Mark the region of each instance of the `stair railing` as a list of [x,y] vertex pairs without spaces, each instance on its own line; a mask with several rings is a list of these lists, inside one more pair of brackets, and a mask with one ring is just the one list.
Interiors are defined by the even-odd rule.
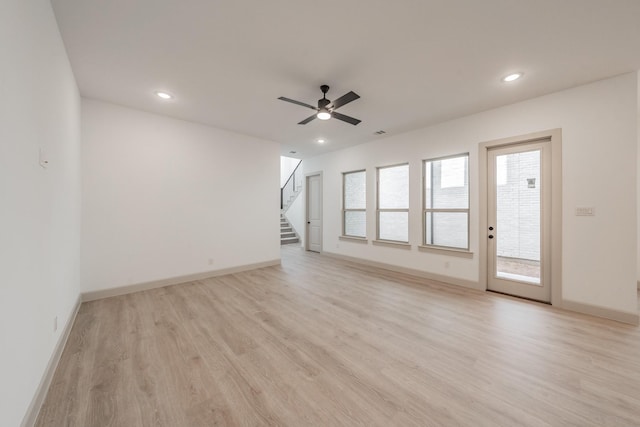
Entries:
[[284,209],[288,208],[289,204],[294,200],[303,183],[302,170],[300,167],[302,161],[300,161],[284,185],[281,189],[281,201],[280,208]]

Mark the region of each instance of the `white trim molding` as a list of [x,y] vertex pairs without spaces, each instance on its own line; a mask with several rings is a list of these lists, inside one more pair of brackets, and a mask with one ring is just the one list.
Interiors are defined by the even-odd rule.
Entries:
[[[483,283],[452,277],[394,265],[350,256],[328,252],[324,252],[322,255],[363,265],[431,280],[449,285],[459,286],[473,290],[486,291],[485,287]],[[563,302],[554,305],[556,308],[583,314],[612,320],[627,324],[636,325],[640,325],[640,315],[637,313],[624,312],[607,308],[566,300],[561,301]]]
[[640,317],[638,313],[633,313],[616,310],[568,300],[563,300],[562,305],[562,309],[589,315],[608,319],[632,325],[640,325]]
[[323,255],[363,265],[404,274],[420,278],[431,280],[449,285],[459,286],[470,289],[484,291],[479,282],[442,275],[405,267],[359,258],[345,255],[328,252],[324,252]]
[[77,314],[82,303],[80,294],[77,299],[71,314],[66,323],[59,339],[50,358],[34,396],[29,406],[21,424],[22,427],[29,427],[34,426],[43,404],[46,398],[47,394],[60,360],[76,318]]
[[82,301],[86,302],[111,297],[117,296],[153,289],[185,283],[225,275],[237,273],[281,264],[281,259],[277,259],[257,263],[244,265],[211,271],[181,276],[129,285],[95,291],[86,292],[82,294]]

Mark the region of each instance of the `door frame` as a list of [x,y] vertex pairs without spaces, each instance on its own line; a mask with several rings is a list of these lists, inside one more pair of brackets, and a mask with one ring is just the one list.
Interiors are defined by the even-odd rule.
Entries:
[[488,248],[488,197],[489,193],[488,172],[488,158],[490,149],[500,147],[546,140],[550,141],[551,155],[551,183],[550,187],[551,195],[551,225],[550,258],[551,296],[551,306],[562,307],[562,143],[561,139],[562,130],[558,128],[550,130],[479,143],[478,153],[479,171],[479,282],[482,289],[487,290],[488,276],[488,263],[489,259]]
[[321,240],[320,245],[320,249],[319,253],[323,253],[323,226],[324,218],[323,183],[323,171],[316,171],[318,172],[305,173],[305,215],[304,219],[305,223],[305,228],[304,247],[305,251],[309,251],[309,235],[310,237],[309,228],[309,208],[310,194],[308,182],[310,177],[319,176],[320,180],[320,199],[321,209],[320,232]]

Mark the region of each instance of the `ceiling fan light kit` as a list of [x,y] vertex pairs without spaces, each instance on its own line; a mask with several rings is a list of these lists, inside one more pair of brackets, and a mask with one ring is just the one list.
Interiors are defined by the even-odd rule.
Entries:
[[327,120],[331,118],[331,113],[327,110],[325,109],[321,109],[316,115],[318,119],[323,120]]
[[332,102],[332,101],[326,98],[326,94],[329,89],[329,85],[322,85],[320,88],[323,94],[323,98],[318,100],[317,107],[285,97],[279,97],[278,99],[308,108],[316,111],[316,113],[300,122],[297,124],[304,125],[317,118],[321,120],[328,120],[333,118],[355,125],[359,124],[361,120],[335,112],[335,110],[361,97],[354,92],[351,91]]

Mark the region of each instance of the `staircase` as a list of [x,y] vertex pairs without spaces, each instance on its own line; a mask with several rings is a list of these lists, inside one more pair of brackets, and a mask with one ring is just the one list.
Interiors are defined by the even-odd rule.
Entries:
[[280,225],[281,245],[296,243],[300,241],[296,233],[284,214],[295,200],[300,193],[302,189],[303,178],[302,173],[302,168],[300,168],[301,160],[289,177],[286,183],[281,189],[281,193],[280,206],[281,210],[280,219]]
[[290,244],[299,242],[299,239],[283,213],[280,213],[280,227],[281,245]]

